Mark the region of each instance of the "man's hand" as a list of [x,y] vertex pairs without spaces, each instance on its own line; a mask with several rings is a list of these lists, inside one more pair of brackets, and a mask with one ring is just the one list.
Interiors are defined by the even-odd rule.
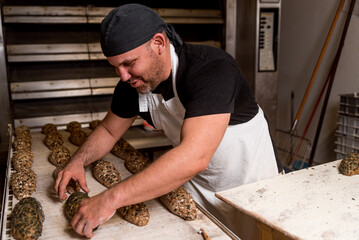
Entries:
[[115,201],[110,195],[108,189],[106,191],[100,194],[88,199],[83,200],[80,205],[80,208],[76,214],[73,218],[71,222],[72,227],[77,233],[88,238],[92,238],[94,234],[93,233],[93,229],[99,225],[109,220],[116,212]]
[[79,182],[80,186],[84,191],[88,193],[90,191],[87,186],[84,167],[82,162],[80,161],[70,161],[65,168],[61,171],[59,173],[55,182],[54,186],[54,190],[57,194],[59,196],[60,200],[66,200],[67,197],[66,192],[66,188],[70,180],[72,179],[78,182]]

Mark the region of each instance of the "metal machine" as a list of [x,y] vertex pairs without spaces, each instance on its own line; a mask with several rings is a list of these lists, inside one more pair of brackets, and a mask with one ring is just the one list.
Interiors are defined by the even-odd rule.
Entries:
[[280,32],[280,22],[281,0],[257,0],[253,1],[243,0],[232,0],[227,2],[227,9],[235,9],[226,14],[233,14],[235,18],[228,18],[237,20],[228,26],[226,38],[228,44],[225,49],[235,57],[243,73],[249,81],[259,104],[264,111],[268,119],[273,137],[276,126],[277,91],[278,69],[278,60]]

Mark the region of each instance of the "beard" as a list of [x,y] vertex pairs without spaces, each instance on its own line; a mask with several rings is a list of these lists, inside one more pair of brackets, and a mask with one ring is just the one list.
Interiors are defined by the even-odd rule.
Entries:
[[153,90],[164,80],[162,76],[163,75],[164,67],[164,62],[158,56],[154,54],[152,49],[149,49],[150,53],[150,64],[147,70],[147,73],[142,77],[134,78],[142,81],[142,84],[138,87],[136,89],[138,93],[145,94]]

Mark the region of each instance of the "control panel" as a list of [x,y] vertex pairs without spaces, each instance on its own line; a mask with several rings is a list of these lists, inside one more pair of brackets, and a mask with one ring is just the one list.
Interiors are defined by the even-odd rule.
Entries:
[[259,58],[258,65],[259,63],[258,70],[261,71],[276,71],[276,41],[275,43],[276,35],[276,11],[261,11],[260,15],[259,26],[259,42],[258,49],[259,47],[258,55],[259,53],[258,60]]

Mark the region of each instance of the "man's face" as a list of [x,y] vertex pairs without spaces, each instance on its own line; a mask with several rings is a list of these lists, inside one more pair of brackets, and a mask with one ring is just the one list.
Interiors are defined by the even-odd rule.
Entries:
[[107,58],[110,64],[114,66],[116,72],[121,78],[121,80],[128,83],[133,87],[140,93],[144,94],[156,88],[162,80],[164,62],[160,55],[155,52],[151,47],[149,42],[148,42],[128,52],[115,56]]

